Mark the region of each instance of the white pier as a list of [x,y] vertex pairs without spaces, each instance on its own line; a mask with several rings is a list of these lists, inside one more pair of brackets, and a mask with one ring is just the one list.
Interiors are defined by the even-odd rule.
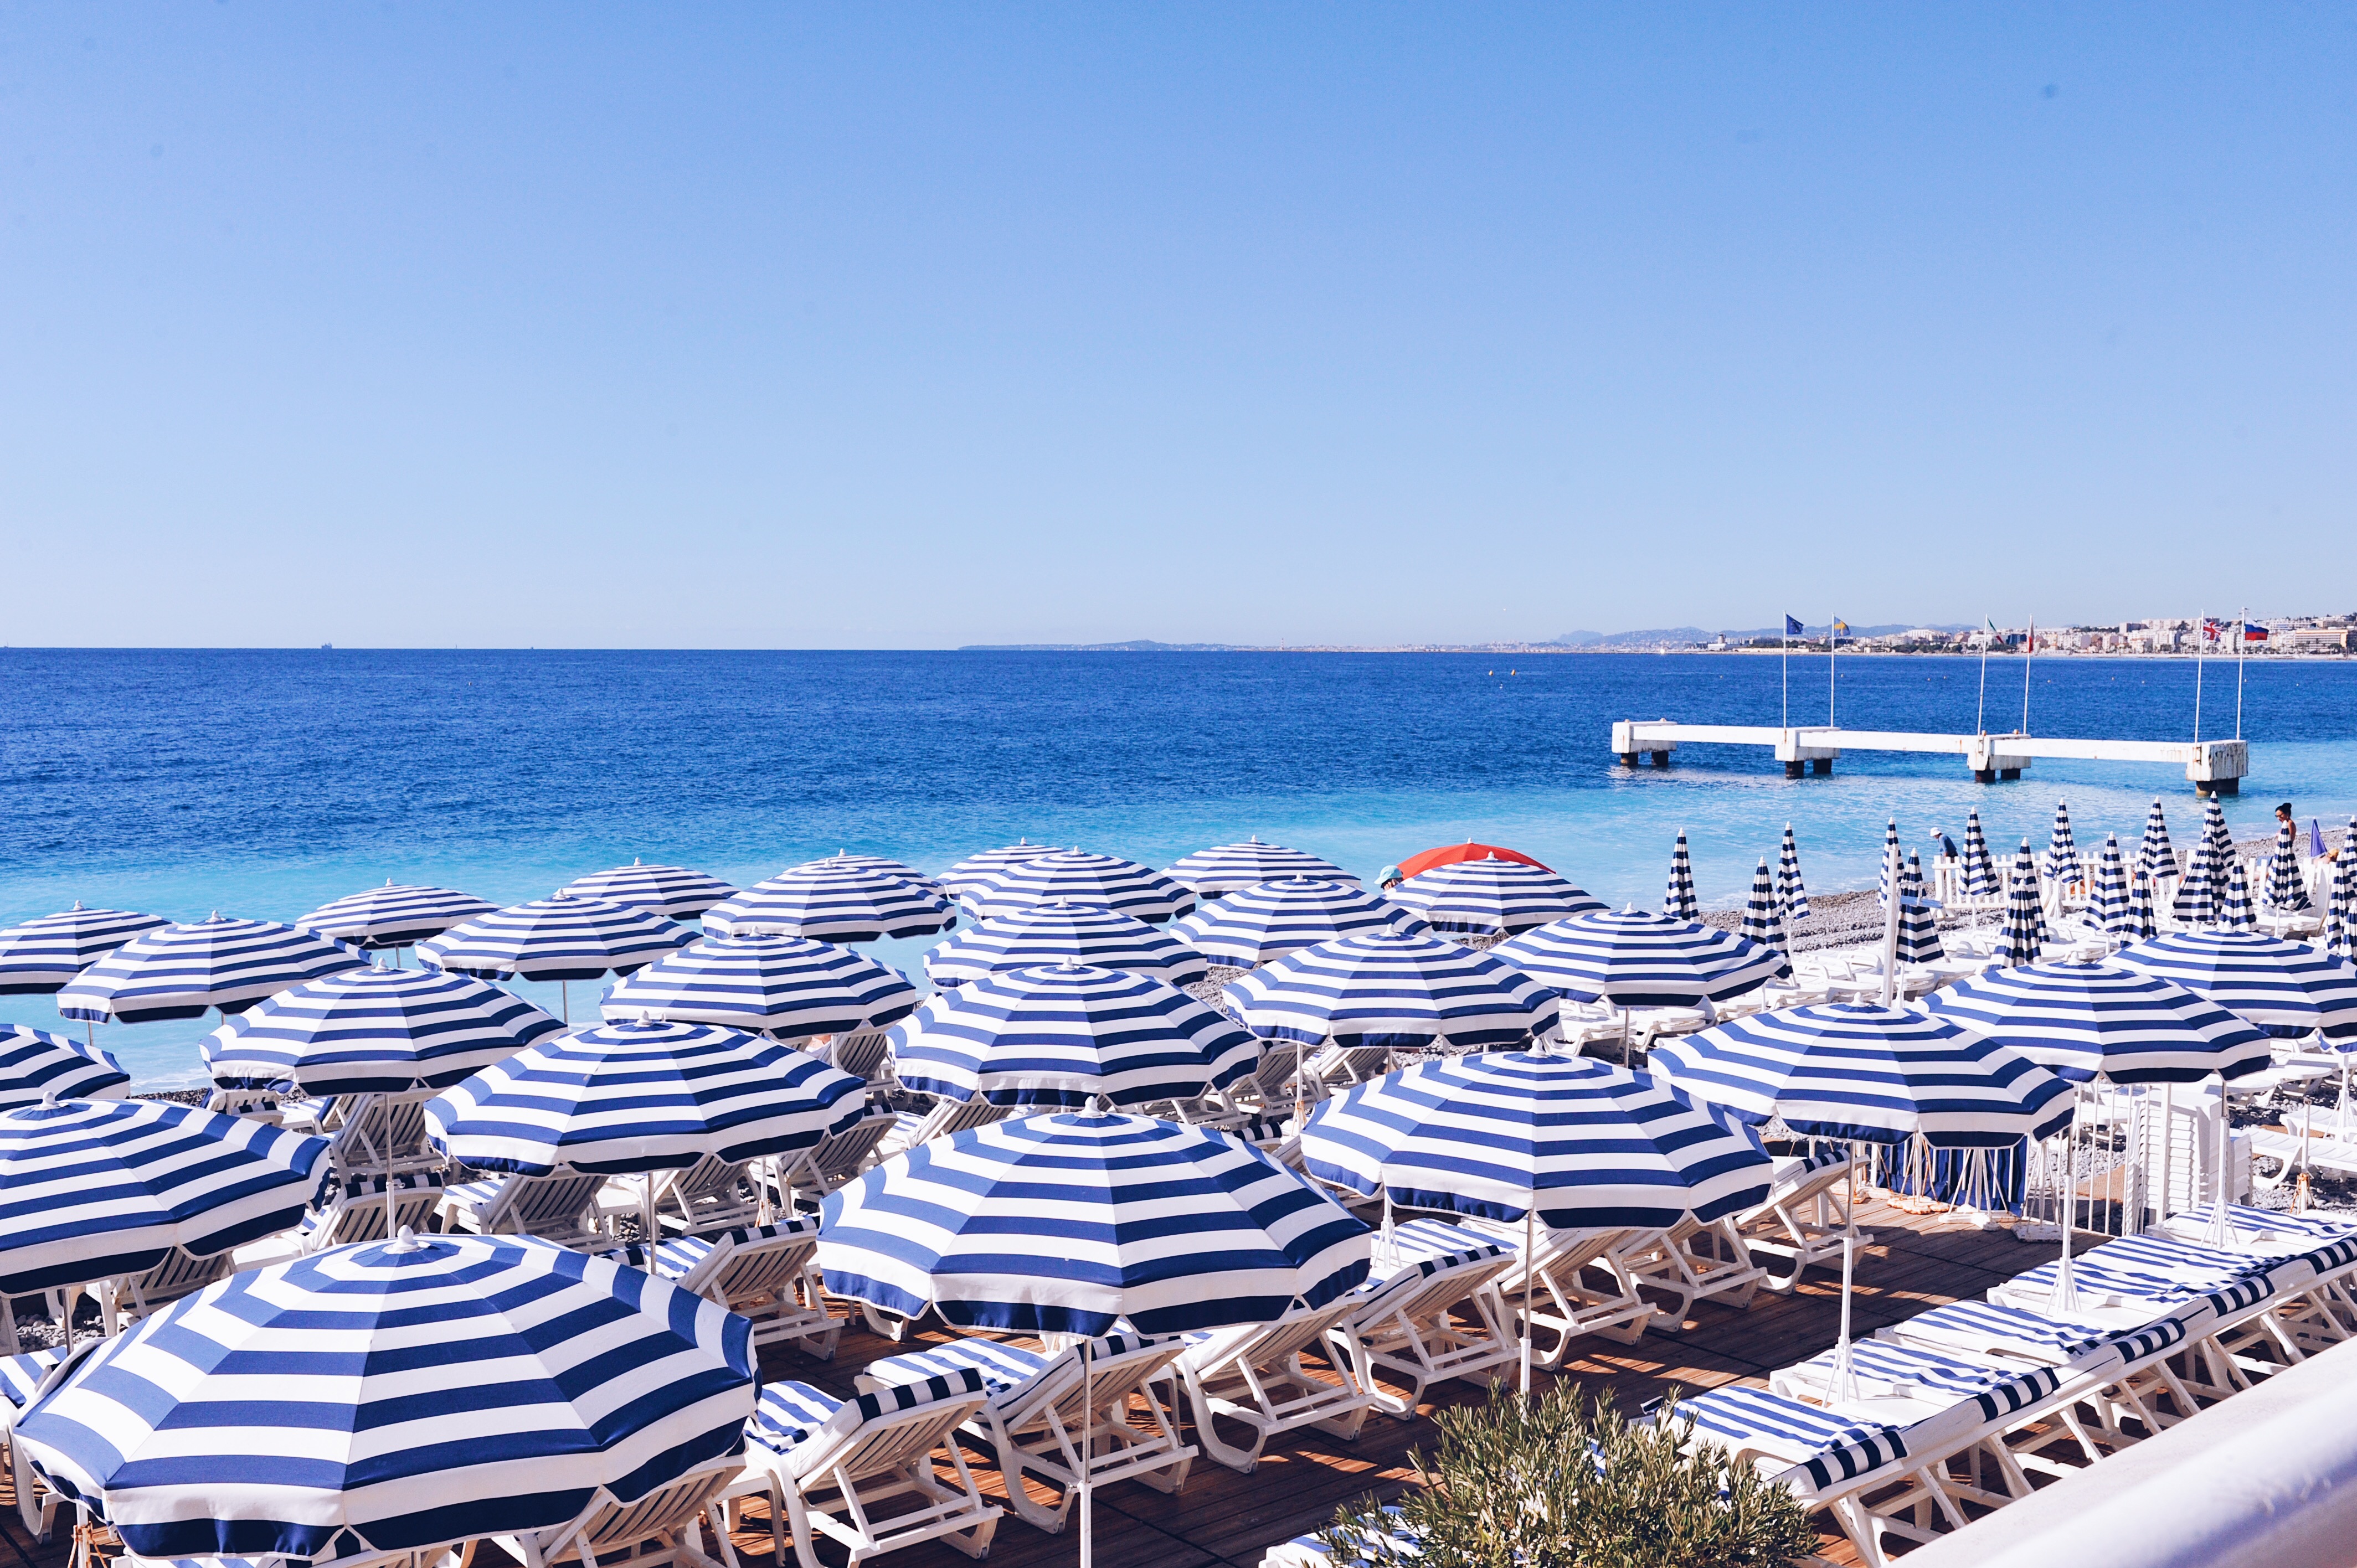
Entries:
[[1976,735],[1869,731],[1824,726],[1791,727],[1678,724],[1665,721],[1616,721],[1612,733],[1612,749],[1624,766],[1635,767],[1648,756],[1654,768],[1668,768],[1678,746],[1697,744],[1769,746],[1792,779],[1809,769],[1827,775],[1844,752],[1899,752],[1960,756],[1979,782],[2018,779],[2035,757],[2180,765],[2199,794],[2239,794],[2240,780],[2248,773],[2248,743],[2240,739],[2185,742],[2034,737],[2024,734]]

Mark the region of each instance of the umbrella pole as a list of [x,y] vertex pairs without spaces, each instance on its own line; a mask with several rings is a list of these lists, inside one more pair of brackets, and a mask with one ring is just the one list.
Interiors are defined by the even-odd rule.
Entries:
[[1623,1026],[1622,1032],[1623,1059],[1622,1064],[1625,1069],[1630,1067],[1631,1056],[1631,1010],[1625,1004],[1621,1008]]
[[2158,1196],[2154,1205],[2157,1221],[2164,1224],[2169,1217],[2173,1173],[2173,1084],[2164,1081],[2161,1087],[2160,1129],[2161,1175]]
[[2220,1103],[2215,1174],[2216,1202],[2209,1240],[2211,1245],[2224,1249],[2232,1249],[2234,1238],[2228,1205],[2227,1165],[2230,1155],[2229,1105],[2226,1081],[2221,1073]]
[[2073,1101],[2071,1122],[2065,1132],[2064,1174],[2060,1211],[2061,1251],[2058,1272],[2050,1299],[2050,1309],[2058,1316],[2074,1313],[2080,1308],[2072,1269],[2072,1233],[2075,1218],[2075,1135],[2078,1112],[2078,1085],[2074,1082],[2071,1088]]
[[1851,1306],[1856,1237],[1845,1235],[1843,1248],[1843,1275],[1838,1342],[1829,1393],[1832,1401],[1838,1402],[1854,1399],[1856,1395],[1851,1356]]
[[1080,1568],[1092,1568],[1092,1418],[1093,1400],[1092,1350],[1090,1339],[1084,1335],[1081,1348],[1083,1375],[1083,1408],[1081,1448],[1080,1504]]
[[569,1026],[569,981],[560,981],[561,1012],[562,1021]]
[[655,1172],[651,1168],[642,1175],[642,1241],[649,1251],[649,1262],[651,1270],[653,1261],[652,1252],[659,1240],[654,1196]]
[[1531,1391],[1533,1286],[1534,1273],[1534,1206],[1525,1213],[1525,1242],[1523,1255],[1525,1287],[1520,1351],[1520,1391],[1526,1398]]

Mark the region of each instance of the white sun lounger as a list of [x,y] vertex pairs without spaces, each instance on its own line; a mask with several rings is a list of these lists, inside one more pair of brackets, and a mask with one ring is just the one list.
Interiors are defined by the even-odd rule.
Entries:
[[526,1234],[577,1248],[611,1241],[598,1227],[597,1212],[597,1197],[608,1178],[602,1176],[560,1174],[548,1176],[513,1176],[452,1187],[446,1191],[443,1207],[445,1228],[487,1234]]
[[[1297,1305],[1275,1322],[1190,1333],[1176,1368],[1190,1405],[1197,1442],[1211,1459],[1243,1474],[1252,1472],[1270,1436],[1302,1427],[1315,1427],[1347,1441],[1356,1439],[1372,1400],[1350,1370],[1349,1352],[1338,1325],[1353,1308],[1348,1295],[1317,1308]],[[1304,1365],[1304,1355],[1322,1349],[1338,1376],[1323,1379]],[[1247,1444],[1230,1444],[1219,1432],[1221,1418],[1243,1425],[1251,1435]]]
[[[701,1545],[700,1538],[707,1509],[743,1470],[742,1459],[731,1457],[694,1470],[633,1501],[625,1502],[601,1486],[583,1511],[565,1525],[522,1536],[494,1538],[527,1568],[555,1568],[559,1563],[576,1563],[583,1568],[723,1568]],[[465,1556],[474,1556],[471,1542]]]
[[1734,1235],[1749,1251],[1783,1259],[1790,1267],[1783,1274],[1763,1271],[1760,1286],[1780,1294],[1794,1290],[1808,1267],[1830,1264],[1838,1268],[1850,1219],[1847,1185],[1852,1172],[1847,1152],[1833,1149],[1822,1155],[1797,1156],[1778,1164],[1770,1194],[1759,1207],[1734,1219]]
[[1732,1218],[1705,1222],[1688,1216],[1668,1230],[1631,1230],[1629,1239],[1610,1254],[1612,1264],[1635,1289],[1667,1298],[1649,1326],[1655,1333],[1680,1333],[1696,1303],[1712,1299],[1738,1309],[1748,1308],[1768,1272],[1751,1262],[1748,1244],[1737,1232]]
[[1017,1107],[996,1105],[978,1095],[966,1101],[941,1098],[925,1113],[903,1112],[897,1114],[875,1150],[878,1159],[885,1159],[934,1139],[992,1123],[1017,1114]]
[[898,1118],[890,1112],[877,1112],[864,1117],[850,1127],[822,1138],[817,1144],[789,1156],[783,1163],[784,1193],[779,1195],[780,1209],[792,1208],[798,1202],[808,1201],[813,1207],[868,1167],[877,1159],[885,1138],[898,1123]]
[[[1438,1219],[1420,1219],[1400,1224],[1378,1242],[1377,1268],[1393,1271],[1351,1294],[1352,1308],[1336,1325],[1351,1360],[1351,1369],[1375,1407],[1405,1421],[1414,1419],[1428,1385],[1458,1377],[1480,1383],[1483,1374],[1518,1360],[1519,1342],[1509,1331],[1496,1281],[1514,1264],[1513,1255],[1494,1240]],[[1394,1393],[1377,1379],[1383,1371],[1408,1389],[1405,1395]]]
[[1458,1226],[1469,1238],[1501,1245],[1512,1254],[1512,1265],[1498,1276],[1494,1285],[1512,1324],[1529,1311],[1534,1363],[1550,1370],[1561,1369],[1577,1340],[1593,1333],[1623,1344],[1638,1342],[1656,1310],[1612,1264],[1612,1253],[1640,1233],[1613,1229],[1560,1230],[1541,1225],[1534,1229],[1534,1260],[1522,1256],[1525,1228],[1522,1223],[1474,1219]]
[[765,1226],[742,1228],[709,1237],[677,1238],[659,1243],[650,1255],[642,1246],[630,1249],[627,1260],[691,1292],[751,1320],[754,1346],[790,1342],[821,1360],[834,1357],[843,1323],[828,1314],[814,1260],[819,1229],[815,1216],[805,1216]]

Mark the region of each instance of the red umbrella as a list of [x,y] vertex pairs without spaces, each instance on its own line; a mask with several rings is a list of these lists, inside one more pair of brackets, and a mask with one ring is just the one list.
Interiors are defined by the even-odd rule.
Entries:
[[1544,871],[1553,870],[1528,854],[1508,848],[1469,841],[1462,844],[1443,846],[1423,852],[1400,864],[1397,869],[1403,878],[1412,877],[1437,866],[1492,857],[1530,865]]

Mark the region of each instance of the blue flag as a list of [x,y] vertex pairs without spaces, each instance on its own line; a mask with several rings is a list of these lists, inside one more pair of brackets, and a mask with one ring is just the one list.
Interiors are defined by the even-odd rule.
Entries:
[[1802,635],[1804,629],[1802,623],[1788,614],[1785,618],[1785,635],[1789,637]]

